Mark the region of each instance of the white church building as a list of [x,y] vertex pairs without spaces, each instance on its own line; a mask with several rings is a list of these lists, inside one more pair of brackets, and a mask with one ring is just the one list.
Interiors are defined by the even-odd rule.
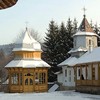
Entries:
[[[95,33],[94,32],[87,20],[85,14],[83,18],[83,19],[77,31],[73,36],[73,48],[67,53],[69,53],[72,55],[64,61],[57,66],[62,67],[62,73],[58,73],[57,76],[57,81],[63,85],[61,86],[67,87],[65,88],[70,88],[75,87],[75,73],[74,66],[75,64],[82,55],[88,51],[92,51],[92,49],[97,47],[97,39],[98,35]],[[78,72],[79,70],[79,73],[77,77],[78,78],[80,78],[80,70],[77,69]]]

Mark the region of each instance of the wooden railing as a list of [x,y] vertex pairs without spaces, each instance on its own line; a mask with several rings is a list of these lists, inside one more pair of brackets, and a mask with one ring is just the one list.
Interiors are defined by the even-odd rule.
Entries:
[[76,80],[76,86],[80,85],[91,86],[89,85],[93,86],[91,85],[96,86],[100,86],[100,80]]

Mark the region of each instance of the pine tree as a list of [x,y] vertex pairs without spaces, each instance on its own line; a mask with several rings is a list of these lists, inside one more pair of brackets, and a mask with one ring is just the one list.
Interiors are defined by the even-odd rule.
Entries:
[[73,25],[73,33],[74,35],[77,31],[77,23],[78,23],[76,19],[77,18],[74,18]]
[[49,28],[46,34],[47,36],[45,37],[44,48],[43,53],[43,57],[42,57],[47,63],[51,65],[51,67],[49,71],[49,80],[52,81],[50,80],[55,81],[51,79],[55,79],[56,81],[56,76],[54,74],[57,70],[58,72],[60,68],[56,66],[60,63],[66,59],[70,56],[68,53],[68,52],[73,46],[73,41],[72,36],[77,27],[77,23],[74,22],[74,26],[71,20],[70,21],[70,17],[67,22],[67,23],[66,27],[63,22],[61,24],[59,28],[58,29],[58,25],[56,25],[54,21],[51,21],[49,25]]
[[68,47],[69,44],[67,44],[68,40],[67,42],[68,38],[67,36],[68,36],[66,28],[63,22],[62,22],[59,29],[58,41],[57,44],[58,42],[57,47],[57,53],[58,51],[57,58],[57,64],[61,63],[63,61],[67,58],[69,57],[68,50],[69,50]]
[[[93,28],[94,32],[100,36],[100,29],[97,24],[98,23],[96,23]],[[100,38],[97,39],[98,45],[99,47],[100,45]]]
[[48,36],[46,36],[44,42],[45,40],[44,45],[44,49],[45,49],[43,53],[44,53],[45,56],[46,54],[46,59],[44,58],[46,62],[50,64],[52,66],[53,66],[57,64],[56,62],[57,62],[55,58],[56,58],[56,51],[57,53],[56,47],[57,41],[58,31],[58,27],[55,23],[54,21],[51,21],[49,25],[49,29],[47,31],[49,32],[45,34]]
[[70,19],[70,17],[67,22],[67,27],[66,25],[67,33],[67,38],[68,36],[67,41],[67,45],[68,43],[67,47],[68,49],[67,48],[68,51],[72,49],[73,45],[73,40],[72,36],[74,33],[73,29],[74,29],[72,22]]
[[57,53],[56,47],[57,43],[58,32],[58,28],[57,23],[56,25],[54,21],[51,21],[49,25],[49,30],[48,28],[46,35],[48,36],[45,37],[43,51],[42,57],[47,63],[51,65],[51,68],[49,70],[49,76],[48,80],[51,81],[56,81],[56,75],[54,74],[56,70],[57,72],[56,64],[57,66],[57,61],[56,57]]

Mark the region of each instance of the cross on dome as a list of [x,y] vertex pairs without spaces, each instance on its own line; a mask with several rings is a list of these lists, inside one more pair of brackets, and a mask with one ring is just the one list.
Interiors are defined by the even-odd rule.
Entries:
[[28,28],[28,26],[29,22],[27,21],[25,22],[26,26],[26,31]]
[[84,14],[84,18],[86,15],[86,10],[87,10],[84,6],[83,10]]

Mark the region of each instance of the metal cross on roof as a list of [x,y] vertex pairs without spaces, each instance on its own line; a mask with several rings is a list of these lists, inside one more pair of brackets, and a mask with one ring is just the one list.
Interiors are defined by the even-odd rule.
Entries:
[[26,30],[27,30],[29,22],[26,21],[25,24],[26,22]]
[[84,7],[83,10],[85,16],[85,13],[87,9]]

